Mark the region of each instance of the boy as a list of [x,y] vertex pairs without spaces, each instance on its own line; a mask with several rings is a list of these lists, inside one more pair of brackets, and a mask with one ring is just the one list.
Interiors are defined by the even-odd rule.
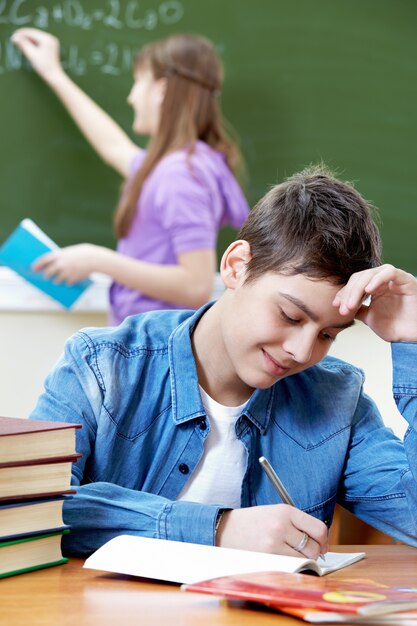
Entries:
[[[46,380],[46,389],[31,417],[83,423],[76,449],[84,455],[73,467],[73,483],[78,493],[64,505],[64,519],[74,530],[65,540],[66,553],[87,555],[113,536],[124,533],[317,558],[327,550],[327,529],[337,502],[395,538],[417,546],[417,380],[414,365],[417,352],[417,279],[390,265],[380,265],[380,240],[367,203],[349,184],[339,181],[322,168],[310,168],[272,189],[252,211],[238,238],[222,256],[221,273],[226,289],[218,301],[197,311],[164,311],[130,317],[118,328],[84,330],[68,341],[64,356]],[[358,318],[384,339],[393,343],[394,393],[400,410],[411,425],[403,443],[384,427],[375,404],[362,391],[362,372],[345,362],[325,357],[335,336]],[[260,455],[269,459],[297,506],[282,504],[258,461]],[[369,306],[361,304],[369,296]]]

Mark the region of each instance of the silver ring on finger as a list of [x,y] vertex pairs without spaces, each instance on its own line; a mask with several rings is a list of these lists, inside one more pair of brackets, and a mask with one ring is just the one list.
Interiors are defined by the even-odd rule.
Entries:
[[302,538],[298,544],[293,548],[295,551],[300,552],[303,550],[306,545],[308,541],[309,536],[308,535],[306,532],[303,532],[303,534]]

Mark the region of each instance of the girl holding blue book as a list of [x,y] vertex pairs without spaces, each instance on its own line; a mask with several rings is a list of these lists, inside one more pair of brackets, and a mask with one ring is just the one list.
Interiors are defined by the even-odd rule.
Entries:
[[134,83],[127,100],[134,110],[133,130],[140,135],[149,135],[150,141],[146,150],[139,148],[116,122],[80,89],[63,70],[60,60],[58,40],[50,34],[31,28],[22,28],[14,33],[12,40],[63,104],[89,142],[103,160],[123,176],[126,182],[115,214],[114,225],[118,240],[117,251],[86,243],[67,247],[42,256],[33,267],[56,281],[74,284],[95,271],[109,275],[113,281],[110,290],[110,324],[118,324],[128,315],[153,309],[182,308],[197,308],[211,297],[216,266],[216,242],[219,228],[227,223],[238,229],[245,221],[249,208],[235,176],[239,163],[239,153],[235,144],[227,138],[222,126],[219,98],[222,82],[222,66],[212,44],[203,37],[191,35],[174,35],[143,47],[137,56],[134,68]]

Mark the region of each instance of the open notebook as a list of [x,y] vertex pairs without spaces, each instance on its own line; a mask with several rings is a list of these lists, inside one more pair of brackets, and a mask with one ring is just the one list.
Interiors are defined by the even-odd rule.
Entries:
[[118,573],[179,583],[191,583],[221,576],[243,573],[265,571],[300,572],[315,573],[321,576],[349,565],[365,557],[365,553],[327,553],[324,560],[320,558],[316,561],[309,559],[204,545],[126,535],[121,535],[106,543],[86,560],[84,567]]

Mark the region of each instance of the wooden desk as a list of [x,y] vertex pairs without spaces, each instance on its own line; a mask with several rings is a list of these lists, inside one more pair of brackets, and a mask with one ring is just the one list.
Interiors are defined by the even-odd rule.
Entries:
[[[235,626],[296,626],[304,622],[266,610],[247,605],[240,607],[238,603],[224,601],[208,596],[181,593],[177,585],[148,582],[135,578],[82,569],[83,560],[71,558],[68,564],[25,574],[1,580],[0,625],[5,626],[210,626],[216,625]],[[390,585],[417,586],[417,549],[401,545],[345,546],[333,549],[341,551],[366,551],[368,558],[329,576],[336,577],[367,577]]]

